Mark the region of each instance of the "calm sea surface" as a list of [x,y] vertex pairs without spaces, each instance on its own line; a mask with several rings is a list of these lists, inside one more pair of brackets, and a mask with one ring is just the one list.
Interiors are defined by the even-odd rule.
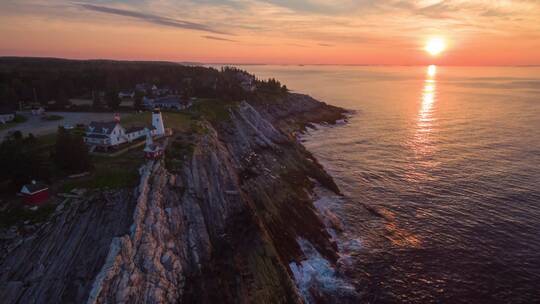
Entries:
[[276,77],[295,91],[304,92],[326,102],[356,111],[347,124],[313,131],[305,143],[334,177],[346,196],[344,200],[332,207],[348,228],[342,242],[352,242],[358,246],[344,246],[344,254],[350,255],[347,273],[362,295],[364,303],[540,303],[540,68],[393,67],[299,66],[243,66],[261,78]]

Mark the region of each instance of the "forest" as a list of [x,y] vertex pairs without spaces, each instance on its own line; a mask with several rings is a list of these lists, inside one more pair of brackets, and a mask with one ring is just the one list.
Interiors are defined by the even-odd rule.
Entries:
[[[55,110],[62,110],[68,105],[71,98],[92,99],[96,96],[101,96],[105,99],[111,99],[121,91],[132,91],[137,84],[145,83],[167,88],[181,93],[184,97],[217,98],[223,100],[239,100],[248,99],[250,94],[255,94],[259,91],[265,93],[279,93],[287,92],[287,88],[274,79],[264,80],[254,80],[257,91],[247,91],[242,88],[242,78],[238,75],[246,75],[255,78],[244,71],[229,67],[219,69],[202,66],[187,66],[170,62],[110,61],[112,60],[74,60],[46,58],[0,57],[0,106],[13,106],[18,108],[32,104],[40,104]],[[102,104],[114,104],[114,101],[104,100]]]

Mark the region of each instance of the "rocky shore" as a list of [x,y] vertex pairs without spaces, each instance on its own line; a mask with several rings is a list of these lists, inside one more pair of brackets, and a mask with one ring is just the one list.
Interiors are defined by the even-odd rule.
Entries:
[[163,161],[147,163],[140,168],[140,183],[136,189],[99,193],[75,200],[54,213],[51,219],[28,237],[0,241],[0,296],[4,303],[292,303],[346,301],[350,295],[330,294],[312,287],[299,286],[298,277],[309,255],[315,255],[331,267],[338,261],[337,247],[328,228],[314,205],[314,186],[323,187],[334,193],[339,193],[338,187],[310,153],[295,140],[294,134],[312,123],[332,123],[344,117],[344,110],[317,101],[306,95],[288,94],[282,98],[270,101],[260,100],[244,102],[229,110],[227,119],[216,122],[202,122],[202,131],[193,140],[193,150],[180,169],[168,170]]

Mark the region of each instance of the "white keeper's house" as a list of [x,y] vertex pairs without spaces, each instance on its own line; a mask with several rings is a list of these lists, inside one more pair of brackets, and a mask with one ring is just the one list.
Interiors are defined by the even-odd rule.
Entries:
[[131,142],[138,139],[143,138],[149,133],[150,135],[159,137],[165,135],[165,131],[162,116],[160,111],[157,109],[152,112],[152,126],[144,127],[145,126],[125,128],[120,124],[120,119],[118,114],[115,115],[114,121],[106,122],[92,122],[88,125],[84,138],[85,144],[99,148],[106,149],[116,147],[122,144]]

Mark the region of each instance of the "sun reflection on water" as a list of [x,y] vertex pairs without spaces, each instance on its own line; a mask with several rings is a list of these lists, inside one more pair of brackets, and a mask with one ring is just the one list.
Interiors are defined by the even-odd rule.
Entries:
[[430,131],[431,127],[431,124],[427,123],[432,121],[432,108],[435,101],[436,95],[436,82],[435,78],[437,71],[436,65],[430,65],[427,70],[427,77],[424,83],[424,86],[422,94],[422,99],[421,108],[419,114],[419,120],[418,124],[419,128],[418,129],[422,132]]
[[430,65],[427,69],[421,96],[419,108],[417,115],[415,132],[412,144],[412,149],[417,157],[423,157],[419,160],[423,167],[430,166],[429,156],[434,152],[433,137],[434,126],[436,119],[434,113],[434,108],[437,101],[437,83],[436,79],[437,73],[437,67],[434,65]]
[[433,80],[426,80],[423,90],[422,95],[422,99],[421,108],[419,114],[419,120],[418,125],[422,131],[427,131],[431,124],[426,124],[432,120],[432,108],[435,101],[435,88],[436,90],[435,84],[431,82]]

